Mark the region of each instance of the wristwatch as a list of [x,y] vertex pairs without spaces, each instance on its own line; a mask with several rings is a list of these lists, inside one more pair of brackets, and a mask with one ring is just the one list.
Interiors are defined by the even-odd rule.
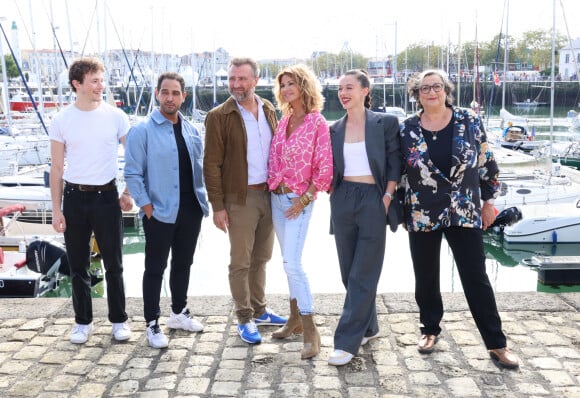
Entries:
[[386,191],[384,195],[385,196],[389,198],[391,201],[393,198],[393,196],[390,192]]
[[306,191],[304,195],[310,200],[308,201],[313,201],[314,199],[314,195],[308,191]]

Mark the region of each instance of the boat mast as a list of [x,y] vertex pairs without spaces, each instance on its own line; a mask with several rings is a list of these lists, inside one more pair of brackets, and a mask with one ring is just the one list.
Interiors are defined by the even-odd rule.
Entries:
[[474,73],[473,82],[472,101],[470,107],[480,116],[481,108],[480,94],[479,57],[478,30],[477,23],[477,10],[475,18],[476,22],[475,27],[475,42],[474,65]]
[[[562,1],[563,0],[560,0],[560,6],[562,11],[562,15],[566,29],[568,40],[570,47],[572,55],[572,59],[574,63],[575,69],[575,73],[577,77],[580,76],[580,68],[579,68],[577,55],[575,51],[574,43],[571,38],[570,32],[568,26],[566,15]],[[577,78],[576,80],[580,85],[580,79]]]
[[508,43],[509,9],[509,0],[506,0],[506,26],[504,42],[504,66],[503,70],[502,89],[502,109],[505,109],[505,105],[506,83],[507,74],[508,52]]
[[72,63],[75,56],[74,51],[72,35],[71,28],[69,12],[69,9],[68,0],[65,0],[66,15],[68,28],[69,39],[70,53],[70,57],[69,61]]
[[550,86],[551,90],[550,97],[550,125],[549,154],[548,158],[551,164],[552,160],[553,134],[554,102],[555,84],[555,77],[554,73],[555,65],[555,40],[556,32],[555,34],[556,26],[556,0],[553,0],[553,18],[552,33],[551,56],[551,82]]
[[29,5],[31,22],[32,36],[32,41],[33,53],[36,65],[36,73],[38,89],[38,97],[39,109],[41,113],[43,113],[44,107],[44,103],[42,81],[41,74],[40,61],[36,49],[36,33],[34,21],[33,16],[32,0],[29,0]]
[[457,65],[457,105],[461,107],[460,97],[461,99],[461,44],[461,23],[459,23],[458,26],[458,44]]
[[[2,95],[3,101],[2,105],[4,108],[4,116],[7,123],[8,131],[11,132],[12,123],[9,96],[8,86],[8,82],[5,57],[4,53],[3,46],[4,37],[0,37],[0,51],[2,71],[3,85]],[[2,21],[0,18],[0,25]]]
[[218,105],[217,100],[217,91],[216,84],[217,86],[216,79],[216,55],[215,42],[215,38],[214,41],[214,45],[212,57],[212,70],[213,78],[212,76],[213,86],[213,102],[212,107],[216,107]]

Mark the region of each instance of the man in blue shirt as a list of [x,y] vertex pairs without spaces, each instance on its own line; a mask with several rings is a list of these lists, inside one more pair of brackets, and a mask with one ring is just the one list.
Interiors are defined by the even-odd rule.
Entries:
[[169,342],[157,323],[160,316],[160,297],[163,275],[166,268],[170,249],[172,254],[169,286],[171,293],[172,311],[165,324],[170,328],[198,332],[203,330],[203,325],[192,317],[186,306],[191,267],[203,216],[207,216],[209,212],[202,170],[203,150],[201,134],[178,112],[186,96],[184,79],[178,73],[166,72],[159,76],[155,95],[159,105],[146,120],[129,130],[125,154],[125,178],[127,186],[140,210],[145,234],[145,268],[143,279],[144,316],[147,324],[147,334],[149,345],[155,348],[166,348]]

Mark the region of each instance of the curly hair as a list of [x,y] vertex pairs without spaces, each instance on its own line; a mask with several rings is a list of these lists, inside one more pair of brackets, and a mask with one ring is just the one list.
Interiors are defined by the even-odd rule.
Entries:
[[285,115],[292,113],[292,107],[289,103],[285,101],[281,93],[281,81],[283,76],[288,76],[295,81],[299,89],[303,108],[306,113],[314,111],[320,111],[323,109],[324,99],[320,83],[311,69],[303,64],[299,64],[283,68],[277,75],[273,91],[275,96],[278,108]]
[[449,78],[446,72],[442,70],[436,69],[430,69],[414,75],[410,77],[407,84],[408,90],[409,95],[415,99],[417,104],[418,109],[424,109],[419,99],[420,93],[420,87],[424,79],[429,76],[435,75],[441,78],[444,85],[444,90],[446,94],[446,98],[445,102],[448,107],[452,106],[454,98],[452,94],[454,88],[454,84]]
[[73,62],[69,68],[69,83],[73,91],[76,92],[76,88],[74,87],[73,82],[75,80],[82,84],[86,75],[90,73],[103,72],[105,71],[104,65],[101,61],[96,58],[81,58]]

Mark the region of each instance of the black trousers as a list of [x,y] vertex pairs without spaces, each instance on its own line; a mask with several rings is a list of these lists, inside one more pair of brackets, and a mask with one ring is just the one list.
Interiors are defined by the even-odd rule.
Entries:
[[363,336],[374,336],[379,330],[376,309],[376,292],[383,264],[386,240],[386,216],[382,197],[375,184],[370,184],[342,181],[330,197],[331,215],[342,281],[346,289],[346,295],[341,316],[334,334],[334,348],[357,354]]
[[128,318],[125,309],[125,299],[122,258],[123,223],[117,190],[88,192],[65,186],[63,194],[63,211],[66,221],[66,228],[64,235],[67,255],[71,274],[72,296],[73,306],[75,313],[75,322],[79,324],[88,324],[92,322],[93,318],[91,288],[91,280],[89,272],[91,247],[90,240],[93,233],[98,244],[105,271],[107,301],[109,321],[115,323],[125,322]]
[[203,212],[194,193],[181,193],[178,215],[175,223],[167,223],[161,222],[153,217],[149,219],[144,215],[143,224],[145,235],[145,269],[142,282],[144,306],[144,316],[147,323],[158,319],[160,315],[160,296],[163,278],[171,249],[171,261],[169,281],[172,303],[172,312],[178,314],[187,306],[187,294],[190,276],[190,271],[201,227]]
[[451,227],[429,232],[409,232],[409,241],[415,276],[415,297],[420,311],[421,333],[426,334],[437,335],[441,332],[440,323],[444,312],[440,289],[440,250],[443,233],[452,251],[469,308],[487,349],[501,348],[506,347],[506,337],[503,333],[493,290],[485,268],[485,255],[482,236],[482,230],[473,228]]

